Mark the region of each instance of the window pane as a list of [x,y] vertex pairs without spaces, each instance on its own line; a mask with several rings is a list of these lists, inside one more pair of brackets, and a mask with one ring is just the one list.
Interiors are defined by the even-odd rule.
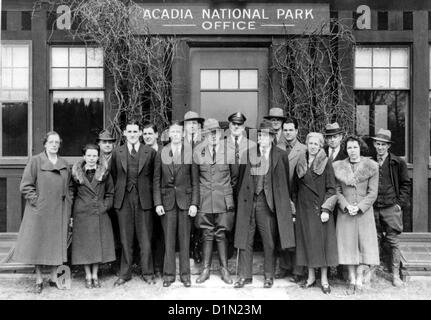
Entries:
[[355,69],[355,88],[371,88],[371,69]]
[[29,85],[28,86],[29,80],[28,68],[19,68],[13,70],[13,80],[12,87],[15,89],[28,89]]
[[408,89],[409,87],[409,82],[408,69],[391,69],[391,88],[398,89]]
[[389,67],[389,48],[373,48],[373,67]]
[[238,70],[220,70],[220,89],[238,89]]
[[55,68],[51,69],[51,86],[54,88],[63,88],[68,87],[68,69],[64,68]]
[[103,67],[103,50],[100,48],[87,48],[87,67]]
[[218,70],[201,70],[201,89],[218,89]]
[[29,65],[29,48],[26,46],[18,46],[13,48],[13,58],[12,56],[13,62],[13,66],[16,67],[28,67]]
[[28,142],[28,103],[3,103],[1,113],[2,111],[2,156],[27,156]]
[[87,69],[87,87],[103,88],[103,69],[101,68],[91,68]]
[[240,89],[257,89],[258,85],[258,74],[257,70],[240,70]]
[[391,67],[408,67],[408,48],[392,48],[391,51]]
[[389,88],[389,69],[373,69],[373,88]]
[[2,48],[2,58],[1,60],[3,69],[5,67],[12,67],[12,47],[4,46]]
[[81,156],[81,149],[84,144],[96,141],[99,132],[103,129],[103,114],[104,96],[103,91],[77,91],[73,92],[57,91],[53,91],[53,108],[54,128],[60,135],[63,141],[62,147],[60,151],[63,156]]
[[372,49],[370,48],[365,48],[357,47],[355,51],[355,66],[358,67],[371,67],[372,65]]
[[59,48],[53,47],[52,49],[51,47],[52,59],[52,67],[68,67],[68,48]]
[[1,87],[4,89],[11,88],[12,88],[12,69],[8,69],[10,68],[6,69],[2,69]]
[[85,87],[85,69],[83,68],[75,69],[69,69],[70,71],[70,87],[73,88],[81,88]]
[[85,67],[85,48],[70,48],[70,59],[69,64],[70,62],[70,67]]

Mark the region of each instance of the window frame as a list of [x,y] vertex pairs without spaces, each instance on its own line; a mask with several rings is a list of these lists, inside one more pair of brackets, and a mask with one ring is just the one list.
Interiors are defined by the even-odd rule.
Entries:
[[[1,135],[0,146],[0,164],[12,164],[25,165],[28,161],[28,159],[32,156],[33,138],[33,94],[33,85],[32,78],[33,74],[32,45],[32,40],[2,40],[0,41],[2,48],[3,46],[26,45],[28,48],[28,57],[29,61],[28,74],[28,100],[0,100],[0,119],[2,119],[2,109],[1,105],[4,103],[9,103],[26,102],[28,110],[27,111],[27,128],[28,132],[27,137],[27,156],[2,156],[3,148],[3,138]],[[2,133],[2,121],[0,121],[0,133]]]
[[[54,108],[53,93],[57,91],[68,92],[77,92],[82,91],[91,92],[98,91],[103,93],[103,128],[105,128],[106,122],[106,106],[107,102],[106,97],[106,74],[104,66],[104,59],[102,64],[103,74],[103,87],[63,87],[53,88],[51,80],[52,58],[52,48],[99,48],[95,45],[91,45],[68,43],[66,44],[55,44],[49,45],[48,50],[49,59],[48,62],[48,86],[49,96],[48,94],[49,102],[49,116],[50,130],[54,130]],[[61,155],[62,158],[66,160],[69,164],[73,164],[82,158],[82,156],[73,156]],[[85,66],[85,70],[87,70],[87,66]],[[61,147],[60,149],[60,155],[61,153]]]
[[[394,44],[366,43],[359,43],[354,46],[353,57],[353,78],[352,76],[353,84],[352,88],[353,90],[353,96],[355,108],[355,119],[354,123],[355,131],[356,133],[356,129],[357,103],[355,97],[355,91],[401,91],[408,92],[408,105],[406,109],[406,117],[405,121],[406,125],[405,134],[405,155],[399,157],[402,159],[409,165],[412,165],[412,162],[407,161],[412,158],[410,154],[411,150],[411,144],[412,142],[410,138],[411,135],[412,125],[411,121],[413,108],[412,103],[412,95],[413,91],[412,86],[412,44]],[[365,67],[361,68],[356,68],[356,51],[355,51],[358,47],[375,49],[373,48],[388,48],[390,49],[395,48],[400,48],[407,49],[408,53],[408,88],[356,88],[355,79],[355,73],[357,69],[365,69]],[[386,69],[391,69],[389,61],[389,67]],[[375,69],[372,65],[371,70]],[[389,82],[391,79],[389,76]]]
[[[257,68],[201,68],[200,71],[199,75],[200,79],[199,79],[201,82],[201,72],[205,70],[210,70],[214,71],[214,70],[218,71],[218,88],[216,89],[202,89],[201,84],[200,82],[199,87],[199,91],[202,92],[259,92],[259,69]],[[238,72],[237,77],[238,77],[237,82],[238,80],[238,88],[236,89],[229,89],[221,88],[221,71],[225,71],[226,70],[233,70]],[[241,83],[240,81],[241,77],[240,73],[242,72],[240,71],[255,71],[257,72],[256,83],[256,88],[254,89],[249,88],[243,89],[240,88]]]

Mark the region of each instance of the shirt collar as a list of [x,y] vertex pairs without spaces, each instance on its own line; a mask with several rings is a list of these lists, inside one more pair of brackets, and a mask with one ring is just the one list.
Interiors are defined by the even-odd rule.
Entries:
[[[383,161],[384,162],[388,156],[389,155],[388,151],[386,154],[382,156],[381,157]],[[378,160],[380,156],[378,155],[377,154],[377,158]]]
[[[238,145],[240,143],[243,136],[244,135],[239,135],[238,138]],[[231,135],[232,140],[235,144],[235,136]]]
[[[135,149],[138,153],[140,145],[140,144],[139,140],[135,145]],[[131,153],[132,149],[132,144],[128,142],[127,141],[127,146],[130,153]]]
[[260,152],[260,154],[265,156],[266,159],[270,158],[269,157],[269,155],[271,151],[271,146],[268,147],[265,153],[263,151],[262,147],[259,146]]

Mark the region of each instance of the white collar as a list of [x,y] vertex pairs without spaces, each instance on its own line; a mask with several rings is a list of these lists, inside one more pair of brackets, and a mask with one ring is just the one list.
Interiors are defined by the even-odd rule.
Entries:
[[[132,144],[128,142],[127,141],[127,145],[129,152],[130,154],[132,150]],[[140,144],[139,140],[135,145],[135,149],[138,153],[140,145]]]
[[269,155],[271,151],[272,146],[269,146],[264,154],[263,150],[261,146],[259,146],[260,152],[260,154],[265,156],[265,159],[269,159]]

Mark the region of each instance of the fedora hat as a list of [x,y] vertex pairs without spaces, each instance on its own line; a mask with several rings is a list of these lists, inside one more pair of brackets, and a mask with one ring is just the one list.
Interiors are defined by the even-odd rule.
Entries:
[[221,128],[218,121],[216,119],[212,118],[207,118],[209,119],[206,119],[203,125],[202,134],[207,134],[213,131],[220,130],[221,130]]
[[381,128],[374,137],[372,137],[370,138],[376,141],[380,141],[389,143],[393,143],[393,141],[391,139],[391,131],[386,129]]
[[335,123],[325,125],[325,129],[324,136],[330,136],[342,133],[344,133],[344,131],[339,125],[337,122],[333,122]]
[[201,117],[200,117],[198,113],[193,111],[189,111],[185,113],[184,117],[185,118],[181,121],[183,125],[185,121],[198,121],[199,123],[203,123],[205,119]]
[[259,129],[258,127],[257,131],[259,132],[264,131],[269,133],[273,135],[277,134],[276,133],[272,126],[272,123],[267,118],[260,123]]
[[264,119],[272,120],[270,119],[275,118],[280,118],[278,119],[286,120],[287,118],[288,117],[284,116],[284,112],[283,109],[279,108],[271,108],[269,111],[269,115],[264,117]]
[[241,112],[237,112],[233,114],[232,114],[228,117],[228,121],[234,123],[236,123],[242,125],[246,121],[246,117]]
[[116,139],[112,137],[112,135],[106,130],[104,130],[100,132],[98,138],[97,137],[96,142],[98,142],[102,140],[105,141],[110,141],[115,142],[116,140]]

